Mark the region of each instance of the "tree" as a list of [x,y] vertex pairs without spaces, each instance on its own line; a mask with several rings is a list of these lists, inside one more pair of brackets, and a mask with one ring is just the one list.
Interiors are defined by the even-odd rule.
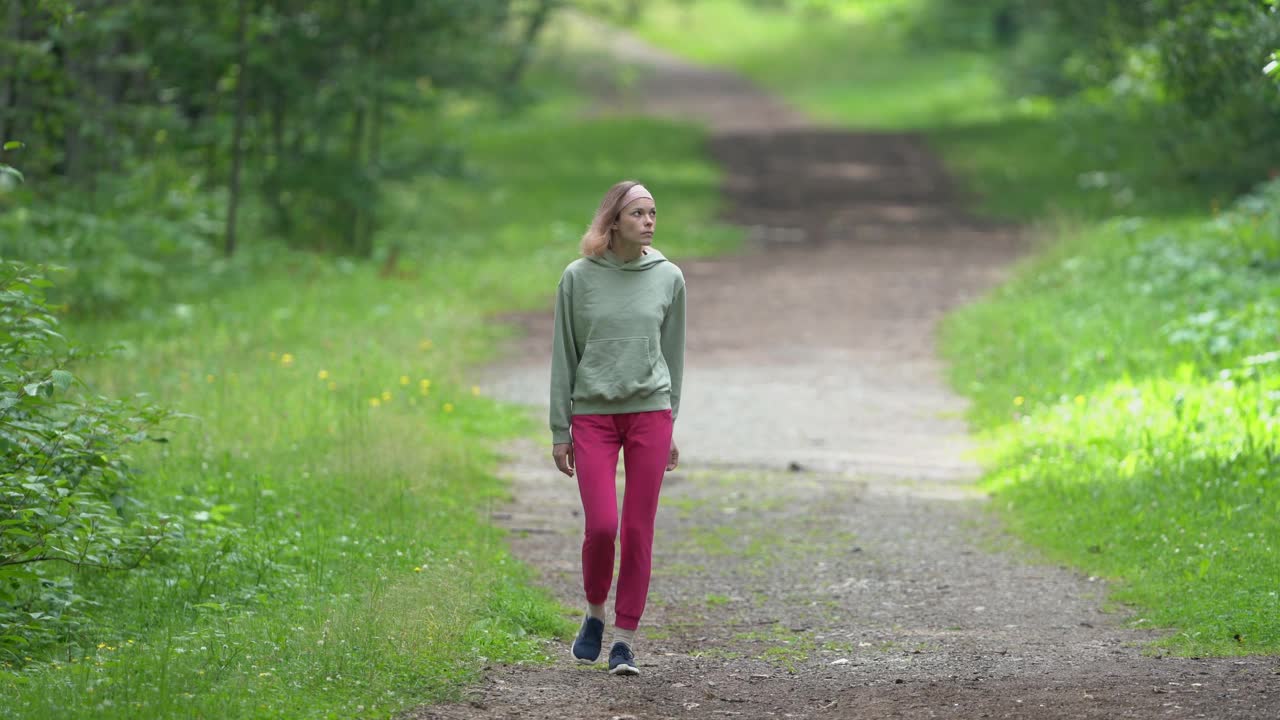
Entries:
[[232,164],[229,180],[229,192],[225,241],[225,253],[229,256],[234,253],[236,245],[236,220],[240,197],[240,178],[243,154],[243,143],[248,79],[247,74],[247,33],[248,5],[247,0],[238,0],[236,41],[237,47],[236,96],[234,122],[231,146]]
[[442,93],[495,96],[521,80],[535,42],[558,0],[419,0],[260,0],[226,3],[215,0],[7,0],[0,46],[0,129],[25,139],[35,151],[24,157],[24,171],[51,189],[60,182],[89,190],[100,173],[121,171],[164,155],[203,167],[205,178],[225,180],[228,203],[223,241],[227,254],[237,249],[240,212],[251,195],[262,199],[274,218],[273,229],[302,245],[365,256],[372,252],[382,180],[388,173],[383,143],[386,125],[403,110],[430,112]]

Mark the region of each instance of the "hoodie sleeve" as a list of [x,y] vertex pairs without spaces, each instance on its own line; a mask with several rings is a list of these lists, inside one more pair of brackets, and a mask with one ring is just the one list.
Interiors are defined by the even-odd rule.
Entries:
[[672,300],[668,307],[661,326],[661,349],[670,374],[672,415],[674,420],[678,415],[681,393],[685,343],[685,322],[686,296],[684,279],[681,274],[677,279]]
[[567,273],[562,277],[558,287],[554,320],[550,388],[550,414],[549,418],[553,444],[567,443],[571,441],[570,429],[572,413],[572,395],[575,375],[579,360],[574,335],[572,305],[572,277]]

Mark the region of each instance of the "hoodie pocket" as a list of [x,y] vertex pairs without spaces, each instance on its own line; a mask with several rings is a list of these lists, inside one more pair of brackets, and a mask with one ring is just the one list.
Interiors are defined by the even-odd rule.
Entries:
[[578,368],[574,396],[580,398],[619,400],[629,398],[647,385],[652,371],[648,337],[630,337],[588,341]]

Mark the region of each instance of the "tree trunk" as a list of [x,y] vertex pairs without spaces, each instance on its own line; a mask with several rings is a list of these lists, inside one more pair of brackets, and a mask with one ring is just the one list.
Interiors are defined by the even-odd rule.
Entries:
[[[353,117],[349,162],[351,168],[359,168],[361,164],[361,152],[365,133],[366,111],[363,107],[355,111]],[[346,242],[347,248],[352,252],[357,254],[360,250],[359,234],[363,214],[363,210],[358,201],[347,203],[350,214],[347,225]]]
[[[370,175],[375,187],[375,195],[380,192],[381,176],[381,161],[380,157],[383,104],[383,97],[379,87],[375,87],[371,113],[369,146],[368,157],[366,161],[370,171]],[[373,236],[376,224],[376,214],[374,208],[369,208],[363,215],[364,220],[360,229],[360,253],[366,256],[371,255],[373,250]]]
[[243,152],[242,143],[245,122],[248,73],[247,60],[247,0],[239,0],[237,30],[238,65],[236,111],[234,123],[232,143],[232,165],[229,182],[229,194],[225,241],[225,254],[229,257],[233,255],[236,247],[237,212],[240,195],[240,179]]
[[[102,74],[99,64],[101,55],[105,53],[101,36],[94,36],[84,29],[70,23],[62,40],[63,62],[69,85],[65,100],[72,108],[67,118],[64,145],[63,173],[70,182],[85,185],[92,193],[95,179],[97,151],[105,139],[109,143],[112,138],[105,137],[109,121],[104,115],[98,84]],[[107,0],[87,0],[80,9],[89,14],[100,13]]]
[[[114,68],[101,71],[98,81],[99,86],[98,91],[101,102],[106,142],[100,145],[108,147],[114,144],[114,138],[120,134],[120,108],[124,103],[124,94],[129,78],[125,72]],[[127,36],[122,33],[112,39],[110,57],[118,57],[128,52],[129,45]],[[119,173],[123,167],[124,153],[110,152],[105,154],[103,165],[108,164],[113,172]],[[95,163],[95,167],[100,169],[101,165]]]
[[[381,133],[383,124],[384,102],[383,81],[379,80],[372,87],[373,96],[370,110],[368,151],[366,161],[370,178],[374,188],[372,195],[376,199],[381,193]],[[377,29],[371,40],[370,56],[380,78],[386,58],[386,33],[391,20],[390,0],[382,0],[378,4],[378,22]],[[363,256],[371,256],[373,251],[373,236],[376,228],[377,216],[376,201],[374,206],[365,209],[362,215],[362,221],[357,229],[358,253]]]
[[292,217],[283,200],[283,180],[288,149],[285,140],[285,102],[283,90],[271,93],[270,110],[272,141],[272,150],[267,178],[266,196],[276,216],[279,228],[286,237],[291,236],[293,228]]
[[531,15],[515,59],[509,68],[504,79],[504,89],[513,90],[520,82],[532,56],[532,51],[537,42],[537,38],[559,0],[541,0]]
[[[11,62],[6,59],[5,65],[9,67],[6,77],[0,79],[0,143],[13,139],[9,134],[13,126],[9,120],[11,114],[15,113],[16,109],[13,105],[15,94],[15,85],[17,81],[17,71],[13,66]],[[11,45],[16,47],[20,40],[22,0],[9,0],[5,25],[7,29],[6,38]]]
[[90,81],[83,69],[79,54],[84,49],[78,46],[72,38],[63,49],[65,71],[71,86],[67,95],[67,99],[82,118],[82,122],[67,122],[64,139],[63,175],[73,183],[81,179],[84,163],[84,140],[81,128],[85,123],[93,121],[94,115],[86,88]]

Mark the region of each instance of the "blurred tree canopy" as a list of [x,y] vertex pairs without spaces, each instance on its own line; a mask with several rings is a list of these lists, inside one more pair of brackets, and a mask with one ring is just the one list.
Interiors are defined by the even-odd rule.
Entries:
[[1009,48],[1006,80],[1014,93],[1079,97],[1138,116],[1150,128],[1153,140],[1179,174],[1188,179],[1231,184],[1242,190],[1280,170],[1280,91],[1265,70],[1280,44],[1280,2],[1273,0],[977,0],[961,3],[944,0],[927,0],[928,14],[917,30],[925,39]]
[[243,187],[267,207],[275,230],[309,247],[362,255],[371,252],[380,180],[434,163],[429,138],[410,152],[388,153],[385,128],[398,111],[408,108],[439,112],[450,94],[510,95],[519,83],[533,44],[555,0],[238,0],[0,0],[0,141],[23,141],[0,154],[0,162],[20,169],[30,185],[90,191],[99,179],[162,156],[203,170],[207,184],[228,187],[227,253],[235,249],[235,214]]

